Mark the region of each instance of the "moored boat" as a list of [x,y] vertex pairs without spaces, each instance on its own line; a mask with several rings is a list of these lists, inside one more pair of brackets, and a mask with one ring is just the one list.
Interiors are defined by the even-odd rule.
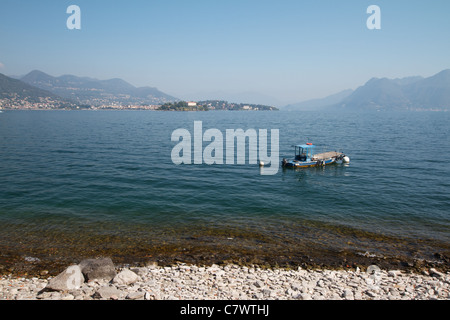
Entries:
[[289,160],[284,157],[281,163],[282,167],[290,167],[294,168],[305,167],[319,167],[336,163],[337,161],[341,161],[347,163],[350,161],[348,156],[340,152],[334,151],[330,151],[322,153],[314,153],[316,146],[310,143],[306,143],[308,144],[295,145],[295,157]]

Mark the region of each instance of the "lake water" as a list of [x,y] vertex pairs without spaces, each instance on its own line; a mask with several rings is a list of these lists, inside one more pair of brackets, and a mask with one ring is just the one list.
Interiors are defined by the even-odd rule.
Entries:
[[[17,268],[22,260],[34,264],[77,260],[83,257],[106,255],[126,263],[149,260],[164,262],[236,262],[299,265],[309,262],[319,264],[350,264],[360,257],[396,260],[434,260],[450,256],[450,113],[440,112],[356,113],[284,112],[225,112],[79,111],[4,111],[0,117],[0,266]],[[171,141],[171,133],[178,128],[184,128],[193,133],[194,121],[202,121],[203,129],[216,128],[225,133],[226,129],[279,129],[280,158],[293,156],[292,145],[310,142],[330,150],[340,149],[351,158],[350,165],[339,164],[320,168],[278,170],[276,175],[262,175],[258,165],[175,165],[171,159],[171,152],[176,143]]]

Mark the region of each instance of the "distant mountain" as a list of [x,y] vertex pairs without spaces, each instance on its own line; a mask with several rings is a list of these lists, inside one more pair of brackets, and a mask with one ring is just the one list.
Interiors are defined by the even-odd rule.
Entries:
[[400,85],[408,85],[416,82],[420,80],[423,80],[424,78],[420,76],[412,76],[410,77],[400,78],[392,79],[392,81]]
[[412,108],[433,108],[450,110],[450,69],[447,69],[433,76],[411,84],[405,89],[412,102]]
[[62,98],[55,94],[50,92],[33,86],[16,79],[0,74],[0,108],[25,108],[29,107],[38,108],[73,108],[77,106],[74,102],[67,99]]
[[161,104],[170,101],[176,101],[177,99],[160,91],[156,88],[148,87],[143,87],[137,88],[121,79],[99,80],[87,77],[79,77],[71,75],[65,75],[58,77],[51,76],[41,71],[35,70],[21,78],[22,81],[42,89],[47,90],[62,97],[73,99],[79,103],[97,106],[102,105],[132,105]]
[[370,80],[364,85],[358,88],[349,96],[331,107],[336,108],[350,110],[450,110],[450,68],[428,78],[416,77],[412,77],[400,79],[374,78]]
[[357,110],[361,111],[372,110],[450,110],[450,69],[442,71],[435,75],[428,78],[417,76],[393,79],[383,78],[372,78],[366,83],[355,90],[346,90],[330,96],[320,99],[315,99],[288,105],[280,109],[289,111],[296,110]]
[[393,109],[391,108],[403,109],[408,108],[409,100],[403,91],[403,87],[395,82],[386,78],[379,79],[373,78],[364,85],[355,90],[350,96],[342,100],[340,104],[342,107],[356,109],[375,109],[386,108]]
[[282,110],[291,111],[304,111],[319,110],[324,108],[338,103],[348,96],[353,93],[354,90],[348,89],[324,98],[308,100],[306,101],[288,105],[283,107]]

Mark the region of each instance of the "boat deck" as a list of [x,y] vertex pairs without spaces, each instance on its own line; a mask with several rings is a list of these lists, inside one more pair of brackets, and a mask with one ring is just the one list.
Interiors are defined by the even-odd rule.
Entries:
[[330,151],[330,152],[321,153],[313,155],[312,159],[317,160],[323,160],[331,158],[339,157],[340,156],[344,154],[339,152],[334,151]]

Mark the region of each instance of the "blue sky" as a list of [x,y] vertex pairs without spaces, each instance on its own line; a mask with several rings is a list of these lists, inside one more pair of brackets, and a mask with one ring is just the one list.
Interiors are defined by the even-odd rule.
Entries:
[[[0,4],[0,72],[9,75],[23,75],[36,68],[52,75],[72,74],[102,79],[121,78],[137,86],[154,86],[167,93],[186,99],[250,92],[270,97],[282,104],[326,96],[348,88],[354,89],[374,77],[386,77],[393,78],[417,75],[430,76],[450,66],[450,0],[419,1],[351,0],[340,1],[318,0],[238,0],[217,1],[213,0],[104,1],[100,0],[46,0],[42,1],[2,0]],[[74,4],[81,8],[81,30],[70,30],[66,28],[67,7]],[[366,27],[367,7],[374,4],[381,8],[381,30],[370,30]]]

